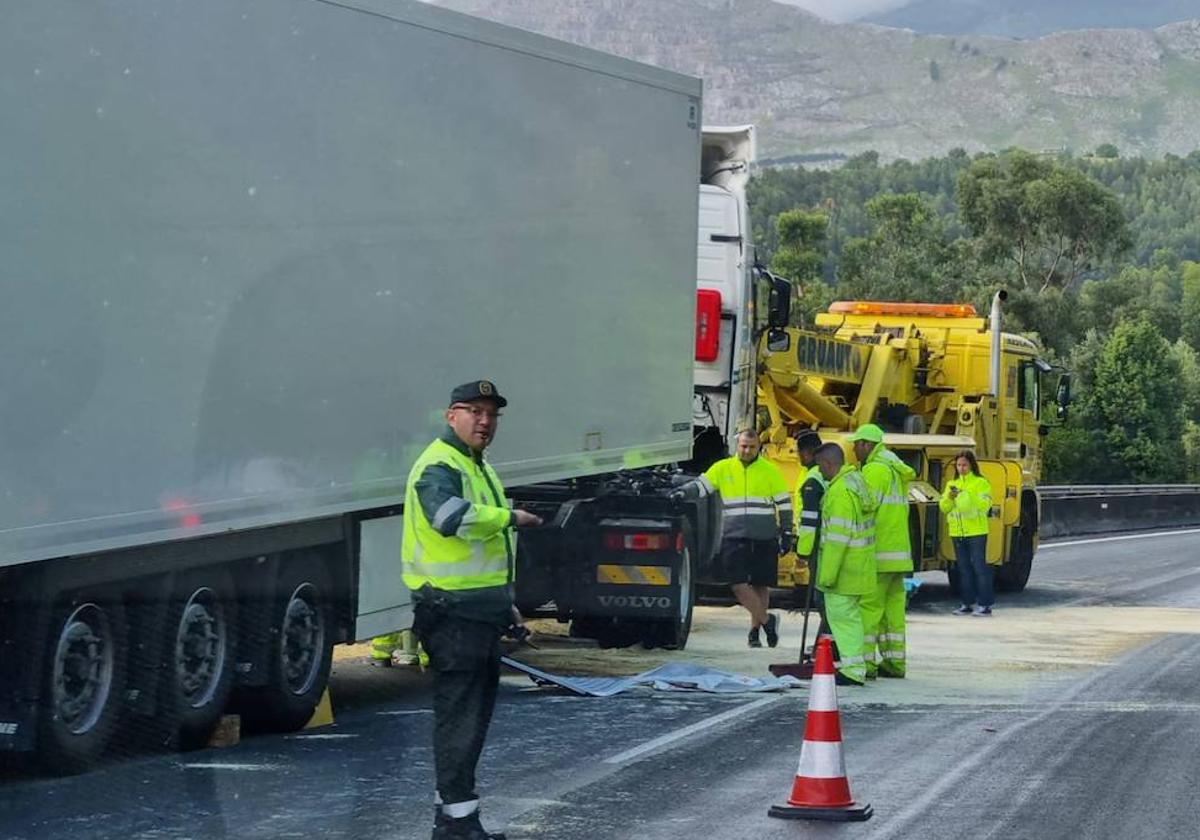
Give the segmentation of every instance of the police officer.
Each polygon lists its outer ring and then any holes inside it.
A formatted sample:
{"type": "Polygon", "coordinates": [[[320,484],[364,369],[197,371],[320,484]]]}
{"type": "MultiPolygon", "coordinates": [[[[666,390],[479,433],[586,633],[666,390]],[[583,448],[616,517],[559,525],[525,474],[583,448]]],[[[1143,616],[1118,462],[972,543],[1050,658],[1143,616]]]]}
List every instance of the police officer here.
{"type": "Polygon", "coordinates": [[[869,512],[871,503],[870,492],[861,474],[846,462],[840,445],[829,443],[816,450],[815,459],[828,486],[823,496],[819,556],[817,567],[817,585],[824,596],[825,614],[839,652],[835,678],[838,684],[862,686],[865,682],[866,668],[863,654],[863,621],[861,600],[875,588],[874,534],[869,512]]]}
{"type": "Polygon", "coordinates": [[[821,503],[827,485],[815,460],[815,452],[824,444],[818,433],[812,430],[805,430],[797,436],[796,443],[798,459],[805,470],[796,488],[793,508],[796,513],[796,554],[812,566],[815,562],[815,551],[819,534],[821,503]]]}
{"type": "Polygon", "coordinates": [[[481,827],[475,772],[494,707],[499,679],[499,639],[504,630],[520,620],[513,606],[515,528],[542,524],[540,518],[526,511],[510,509],[497,475],[482,455],[492,441],[505,400],[490,381],[482,380],[461,385],[452,391],[444,432],[422,452],[409,474],[405,499],[402,559],[403,581],[414,593],[414,630],[429,658],[433,673],[434,749],[438,807],[432,837],[437,840],[503,840],[503,835],[488,833],[481,827]]]}
{"type": "Polygon", "coordinates": [[[875,537],[877,584],[874,590],[862,603],[868,676],[903,678],[906,672],[906,596],[903,578],[913,570],[912,549],[910,540],[908,490],[916,472],[883,444],[883,430],[875,424],[865,424],[850,437],[864,479],[874,500],[875,537]],[[876,662],[876,647],[880,654],[876,662]]]}
{"type": "Polygon", "coordinates": [[[720,491],[723,515],[720,562],[737,600],[750,614],[749,647],[761,647],[760,627],[764,632],[769,646],[774,648],[779,642],[779,615],[769,612],[769,587],[777,583],[779,555],[791,549],[793,518],[791,494],[781,473],[775,465],[760,457],[760,439],[754,430],[744,430],[737,435],[737,455],[716,462],[703,475],[676,491],[675,497],[703,496],[720,491]]]}

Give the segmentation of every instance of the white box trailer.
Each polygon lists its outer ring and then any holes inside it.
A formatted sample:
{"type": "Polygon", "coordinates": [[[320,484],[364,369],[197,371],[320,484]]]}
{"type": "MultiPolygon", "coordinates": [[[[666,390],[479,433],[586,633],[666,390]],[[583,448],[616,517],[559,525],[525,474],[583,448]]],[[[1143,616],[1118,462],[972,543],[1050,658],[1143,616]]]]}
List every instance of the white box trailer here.
{"type": "MultiPolygon", "coordinates": [[[[0,232],[0,341],[0,749],[38,749],[60,765],[80,766],[99,756],[126,715],[157,722],[186,743],[202,739],[232,695],[245,716],[285,728],[302,724],[325,688],[331,645],[403,626],[406,596],[399,581],[397,523],[408,467],[439,428],[450,387],[464,380],[492,378],[511,402],[490,457],[508,486],[559,517],[616,529],[667,528],[675,590],[689,586],[695,555],[709,554],[704,512],[651,505],[663,518],[628,518],[646,484],[624,480],[585,516],[598,481],[623,468],[685,461],[691,453],[700,81],[406,0],[96,0],[5,4],[0,19],[0,232]]],[[[530,576],[569,546],[581,558],[595,543],[560,526],[530,540],[530,576]]],[[[572,600],[556,586],[597,583],[594,566],[565,573],[523,600],[533,607],[547,592],[564,616],[572,600]]],[[[679,598],[653,618],[691,611],[679,598]]]]}

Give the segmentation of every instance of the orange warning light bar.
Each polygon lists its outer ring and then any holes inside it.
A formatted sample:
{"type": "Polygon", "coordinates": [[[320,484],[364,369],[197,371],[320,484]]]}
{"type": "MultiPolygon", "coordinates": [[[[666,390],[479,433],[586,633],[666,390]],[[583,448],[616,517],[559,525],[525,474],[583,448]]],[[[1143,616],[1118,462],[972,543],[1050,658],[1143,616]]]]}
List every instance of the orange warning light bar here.
{"type": "Polygon", "coordinates": [[[977,316],[974,306],[970,304],[938,304],[864,301],[838,301],[831,304],[828,309],[830,314],[861,315],[973,318],[977,316]]]}

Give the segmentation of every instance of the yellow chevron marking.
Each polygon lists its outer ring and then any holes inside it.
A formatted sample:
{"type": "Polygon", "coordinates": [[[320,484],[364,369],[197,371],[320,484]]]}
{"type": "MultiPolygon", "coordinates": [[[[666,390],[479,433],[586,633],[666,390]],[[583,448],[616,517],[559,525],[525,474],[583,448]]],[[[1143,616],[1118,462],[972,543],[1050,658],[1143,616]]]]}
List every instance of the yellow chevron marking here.
{"type": "Polygon", "coordinates": [[[597,582],[605,584],[640,585],[667,586],[671,585],[671,568],[658,566],[632,566],[609,564],[602,564],[597,566],[597,582]]]}

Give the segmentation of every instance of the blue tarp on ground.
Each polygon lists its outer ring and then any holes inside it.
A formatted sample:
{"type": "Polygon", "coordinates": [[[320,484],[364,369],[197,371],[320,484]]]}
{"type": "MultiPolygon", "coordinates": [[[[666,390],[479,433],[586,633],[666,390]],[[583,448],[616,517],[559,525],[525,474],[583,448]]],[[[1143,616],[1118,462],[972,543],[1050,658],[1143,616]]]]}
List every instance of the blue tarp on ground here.
{"type": "Polygon", "coordinates": [[[694,691],[726,694],[783,691],[803,684],[800,680],[790,677],[777,678],[773,676],[752,677],[725,672],[689,663],[670,663],[633,676],[621,677],[575,677],[554,675],[508,657],[502,657],[502,663],[513,669],[526,674],[537,684],[560,686],[583,696],[609,697],[640,686],[666,691],[694,691]]]}

